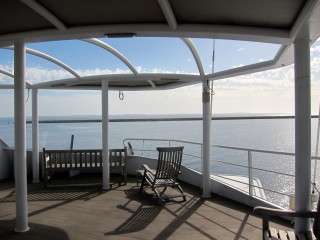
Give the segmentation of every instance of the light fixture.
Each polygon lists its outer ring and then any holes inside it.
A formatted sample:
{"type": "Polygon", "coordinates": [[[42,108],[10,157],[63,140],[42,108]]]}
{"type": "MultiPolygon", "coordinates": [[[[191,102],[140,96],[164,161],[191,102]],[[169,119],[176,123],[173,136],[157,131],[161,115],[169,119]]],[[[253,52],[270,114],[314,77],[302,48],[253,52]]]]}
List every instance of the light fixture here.
{"type": "Polygon", "coordinates": [[[134,33],[107,33],[104,35],[108,38],[129,38],[134,37],[137,35],[134,33]]]}

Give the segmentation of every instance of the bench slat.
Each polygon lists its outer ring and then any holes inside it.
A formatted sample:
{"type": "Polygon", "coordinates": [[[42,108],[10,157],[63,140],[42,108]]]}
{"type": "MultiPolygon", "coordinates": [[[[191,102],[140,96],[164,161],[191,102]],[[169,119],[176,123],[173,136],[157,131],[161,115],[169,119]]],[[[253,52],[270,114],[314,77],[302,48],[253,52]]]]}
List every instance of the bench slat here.
{"type": "Polygon", "coordinates": [[[293,231],[289,231],[287,232],[288,234],[288,238],[291,240],[295,240],[296,239],[295,234],[293,231]]]}
{"type": "Polygon", "coordinates": [[[284,240],[288,240],[287,233],[285,231],[281,230],[279,230],[278,233],[281,240],[286,239],[284,240]]]}
{"type": "Polygon", "coordinates": [[[270,230],[270,239],[274,240],[279,239],[278,232],[275,228],[270,228],[269,232],[270,230]]]}

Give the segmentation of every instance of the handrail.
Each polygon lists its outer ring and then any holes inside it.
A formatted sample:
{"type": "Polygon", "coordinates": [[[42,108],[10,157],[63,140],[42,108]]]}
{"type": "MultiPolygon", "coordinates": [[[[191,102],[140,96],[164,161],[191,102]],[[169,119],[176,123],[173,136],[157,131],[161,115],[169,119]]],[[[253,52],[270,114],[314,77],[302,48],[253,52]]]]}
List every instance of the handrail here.
{"type": "MultiPolygon", "coordinates": [[[[211,147],[226,149],[247,152],[247,156],[248,166],[245,165],[234,163],[219,160],[215,160],[215,162],[245,168],[247,168],[248,173],[249,183],[241,182],[241,183],[249,186],[249,195],[252,196],[254,195],[253,187],[254,188],[262,189],[271,193],[275,193],[277,194],[290,196],[292,194],[287,194],[282,192],[264,187],[255,186],[253,180],[254,179],[253,174],[253,170],[262,171],[268,173],[276,174],[288,177],[294,177],[294,175],[289,173],[280,172],[266,169],[254,167],[253,166],[254,159],[253,158],[252,153],[257,153],[272,154],[288,156],[295,156],[295,154],[291,152],[276,151],[257,149],[237,147],[213,144],[211,147]]],[[[202,143],[197,142],[180,140],[172,139],[167,139],[145,138],[125,138],[123,141],[124,147],[128,141],[142,141],[143,145],[142,149],[134,149],[139,150],[143,152],[146,151],[155,151],[152,149],[144,149],[144,145],[146,141],[162,142],[166,142],[170,145],[173,143],[178,143],[191,144],[196,145],[201,147],[201,155],[202,155],[202,143]]],[[[197,156],[191,154],[185,153],[183,154],[187,156],[196,157],[202,160],[202,156],[197,156]]],[[[320,160],[320,157],[312,156],[311,159],[316,161],[320,160]]],[[[232,179],[226,178],[231,181],[238,182],[238,180],[232,179]]],[[[199,162],[200,167],[203,165],[199,162]]]]}

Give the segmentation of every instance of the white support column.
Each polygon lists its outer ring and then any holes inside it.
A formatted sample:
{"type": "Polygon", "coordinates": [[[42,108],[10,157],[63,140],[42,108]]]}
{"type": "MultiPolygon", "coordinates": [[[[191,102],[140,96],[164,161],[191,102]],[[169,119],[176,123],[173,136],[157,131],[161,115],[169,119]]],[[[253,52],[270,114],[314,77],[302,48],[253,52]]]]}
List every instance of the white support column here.
{"type": "MultiPolygon", "coordinates": [[[[311,207],[311,103],[310,70],[310,45],[308,28],[305,27],[300,33],[294,43],[295,74],[295,211],[308,211],[311,207]]],[[[310,230],[310,219],[295,218],[295,232],[304,232],[310,230]]]]}
{"type": "Polygon", "coordinates": [[[210,150],[211,128],[211,106],[210,101],[211,97],[210,92],[208,88],[207,80],[203,80],[203,93],[202,97],[203,105],[203,156],[202,166],[203,180],[203,193],[202,197],[207,198],[211,196],[211,188],[210,184],[211,180],[210,161],[210,150]]]}
{"type": "Polygon", "coordinates": [[[110,189],[110,180],[109,159],[109,147],[108,143],[109,123],[109,112],[108,85],[108,81],[106,80],[102,80],[102,145],[103,163],[103,167],[102,172],[103,172],[102,176],[103,176],[102,188],[105,190],[110,189]]]}
{"type": "Polygon", "coordinates": [[[15,175],[16,201],[16,225],[15,232],[24,232],[29,230],[28,223],[27,191],[27,178],[26,155],[26,125],[25,102],[25,46],[24,42],[17,41],[14,45],[14,71],[15,75],[14,80],[14,110],[15,132],[15,149],[14,153],[15,175]]]}
{"type": "Polygon", "coordinates": [[[39,181],[39,132],[38,113],[38,89],[32,89],[32,149],[33,169],[33,183],[38,183],[39,181]]]}

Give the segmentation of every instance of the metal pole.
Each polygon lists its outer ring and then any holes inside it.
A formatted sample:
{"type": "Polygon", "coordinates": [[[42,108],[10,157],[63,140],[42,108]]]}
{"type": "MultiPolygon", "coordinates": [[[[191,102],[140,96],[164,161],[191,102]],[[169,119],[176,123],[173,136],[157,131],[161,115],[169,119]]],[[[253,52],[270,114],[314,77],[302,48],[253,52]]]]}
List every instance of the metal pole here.
{"type": "Polygon", "coordinates": [[[70,150],[73,150],[74,142],[74,134],[72,134],[71,137],[70,150]]]}
{"type": "Polygon", "coordinates": [[[25,44],[21,41],[17,41],[14,45],[14,70],[15,74],[14,79],[14,108],[15,130],[15,148],[14,152],[15,174],[16,202],[16,225],[15,232],[24,232],[29,230],[28,223],[27,189],[27,177],[26,154],[26,125],[25,102],[25,44]]]}
{"type": "MultiPolygon", "coordinates": [[[[316,143],[316,147],[315,156],[318,157],[319,143],[320,127],[320,104],[319,106],[318,121],[317,132],[316,143]]],[[[315,159],[313,180],[313,184],[312,193],[314,193],[316,182],[317,167],[318,161],[319,160],[315,159]]]]}
{"type": "Polygon", "coordinates": [[[38,89],[32,89],[32,149],[33,169],[33,183],[39,183],[39,131],[38,112],[38,89]]]}
{"type": "Polygon", "coordinates": [[[210,91],[208,87],[208,85],[207,80],[203,80],[203,94],[202,98],[203,104],[203,157],[202,162],[203,184],[203,193],[202,197],[207,198],[211,196],[211,188],[210,183],[211,179],[210,158],[210,144],[211,122],[211,110],[210,97],[211,99],[210,91]]]}
{"type": "Polygon", "coordinates": [[[108,101],[109,103],[108,94],[108,81],[104,80],[102,82],[102,145],[103,163],[102,174],[103,178],[102,187],[105,190],[110,189],[110,179],[109,160],[109,147],[108,143],[109,125],[109,106],[108,101]]]}
{"type": "Polygon", "coordinates": [[[250,151],[248,151],[248,168],[249,184],[249,196],[253,196],[253,183],[252,168],[252,152],[250,151]]]}
{"type": "MultiPolygon", "coordinates": [[[[311,97],[310,74],[310,56],[309,35],[309,31],[307,27],[303,27],[294,43],[295,75],[295,211],[309,211],[311,208],[311,97]]],[[[295,218],[295,233],[310,231],[310,220],[301,218],[295,218]]]]}

